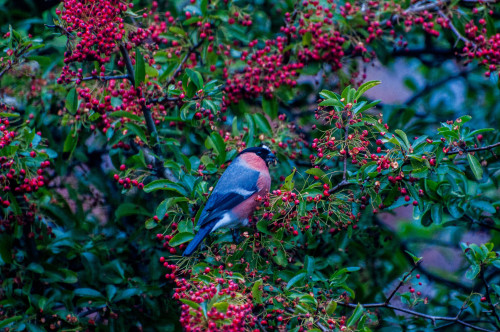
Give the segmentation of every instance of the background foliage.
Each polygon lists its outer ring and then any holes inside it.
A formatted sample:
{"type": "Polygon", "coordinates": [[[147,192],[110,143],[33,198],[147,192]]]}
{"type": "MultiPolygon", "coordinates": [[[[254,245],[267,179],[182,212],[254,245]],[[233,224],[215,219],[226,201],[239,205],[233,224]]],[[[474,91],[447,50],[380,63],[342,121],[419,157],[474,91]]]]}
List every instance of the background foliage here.
{"type": "Polygon", "coordinates": [[[0,1],[0,165],[1,208],[0,239],[0,327],[8,331],[92,330],[246,330],[279,331],[464,330],[494,331],[500,329],[499,306],[499,149],[498,63],[500,59],[497,1],[228,1],[122,2],[114,0],[0,1]],[[191,259],[179,257],[195,233],[197,217],[212,188],[229,161],[244,147],[268,144],[277,154],[280,164],[271,170],[273,187],[248,228],[241,229],[242,241],[234,244],[229,230],[217,231],[191,259]]]}

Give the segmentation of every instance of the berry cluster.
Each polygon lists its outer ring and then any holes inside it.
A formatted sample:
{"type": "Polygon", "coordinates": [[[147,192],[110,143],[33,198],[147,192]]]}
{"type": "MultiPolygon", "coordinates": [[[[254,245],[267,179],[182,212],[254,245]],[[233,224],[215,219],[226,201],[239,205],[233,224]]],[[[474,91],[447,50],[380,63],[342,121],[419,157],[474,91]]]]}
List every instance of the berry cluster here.
{"type": "Polygon", "coordinates": [[[253,305],[246,289],[242,286],[230,279],[232,272],[224,271],[220,269],[211,274],[211,270],[208,266],[204,271],[203,274],[213,280],[209,283],[195,278],[190,280],[183,279],[176,279],[176,287],[173,299],[181,300],[188,300],[181,305],[182,311],[180,321],[184,329],[191,332],[202,331],[245,331],[249,328],[255,327],[256,318],[252,314],[253,305]],[[202,303],[207,304],[206,315],[203,313],[202,303]],[[218,306],[213,304],[219,302],[225,302],[227,306],[218,306]]]}

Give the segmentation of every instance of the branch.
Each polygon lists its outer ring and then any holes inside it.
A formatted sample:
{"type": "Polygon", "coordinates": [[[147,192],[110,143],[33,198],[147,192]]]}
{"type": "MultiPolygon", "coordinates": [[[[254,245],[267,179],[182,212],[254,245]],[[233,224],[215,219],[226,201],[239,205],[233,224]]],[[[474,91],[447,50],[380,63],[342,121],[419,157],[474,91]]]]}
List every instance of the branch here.
{"type": "Polygon", "coordinates": [[[407,279],[413,272],[417,267],[419,264],[421,260],[417,262],[416,262],[412,269],[404,275],[397,287],[393,290],[387,299],[386,298],[385,304],[389,304],[389,303],[396,293],[403,285],[406,281],[407,279]]]}
{"type": "Polygon", "coordinates": [[[471,45],[475,48],[477,48],[477,45],[473,42],[466,38],[459,32],[445,13],[440,9],[437,11],[440,16],[445,19],[446,22],[452,31],[458,39],[462,41],[467,45],[467,44],[471,45]]]}
{"type": "Polygon", "coordinates": [[[343,180],[335,186],[329,190],[329,193],[332,194],[340,190],[353,184],[354,183],[350,183],[344,180],[343,180]]]}
{"type": "Polygon", "coordinates": [[[469,153],[472,152],[476,152],[480,151],[491,150],[495,148],[500,146],[500,142],[498,142],[491,145],[485,146],[484,147],[472,148],[468,149],[468,148],[455,149],[446,153],[446,155],[452,155],[457,154],[461,152],[469,153]]]}
{"type": "MultiPolygon", "coordinates": [[[[486,291],[486,298],[492,310],[492,312],[498,322],[500,323],[500,318],[497,312],[496,311],[495,306],[492,301],[490,295],[490,290],[488,285],[484,276],[484,271],[483,267],[481,267],[480,274],[480,278],[482,281],[486,291]]],[[[500,326],[498,324],[494,324],[498,327],[500,326]]]]}
{"type": "Polygon", "coordinates": [[[403,103],[407,106],[412,104],[422,97],[423,96],[444,84],[448,83],[448,82],[460,77],[465,77],[469,74],[475,70],[475,68],[467,70],[460,71],[460,72],[448,77],[442,79],[434,83],[426,85],[426,86],[407,100],[403,103]]]}
{"type": "MultiPolygon", "coordinates": [[[[475,330],[489,332],[494,332],[494,330],[490,330],[473,325],[461,320],[457,317],[435,316],[429,315],[415,311],[407,309],[394,306],[389,304],[383,303],[374,303],[370,304],[360,304],[365,308],[385,308],[403,312],[411,315],[424,318],[430,320],[434,323],[439,320],[452,322],[471,328],[475,330]]],[[[337,302],[339,305],[352,308],[355,308],[357,305],[349,303],[337,302]]]]}
{"type": "Polygon", "coordinates": [[[127,72],[127,79],[129,79],[132,85],[135,86],[134,69],[128,52],[124,44],[120,42],[119,47],[121,53],[124,58],[127,72]]]}
{"type": "Polygon", "coordinates": [[[188,49],[188,51],[182,60],[179,64],[174,72],[170,78],[167,82],[167,86],[170,84],[174,83],[175,79],[175,77],[179,74],[182,69],[183,66],[186,62],[191,54],[192,53],[202,44],[204,40],[202,39],[199,41],[194,45],[188,49]]]}
{"type": "Polygon", "coordinates": [[[94,80],[105,81],[123,79],[129,79],[129,74],[122,74],[124,75],[106,76],[92,76],[81,78],[74,79],[72,80],[73,82],[78,81],[85,81],[94,80]]]}
{"type": "MultiPolygon", "coordinates": [[[[293,13],[292,14],[290,21],[286,25],[287,28],[289,28],[293,25],[296,18],[298,14],[298,8],[299,2],[298,0],[295,4],[293,13]]],[[[290,57],[291,53],[291,49],[288,49],[283,56],[283,64],[288,64],[290,57]]],[[[287,40],[284,49],[287,49],[291,43],[292,35],[290,31],[287,34],[287,40]]]]}
{"type": "MultiPolygon", "coordinates": [[[[155,156],[150,156],[152,155],[145,150],[145,155],[151,162],[154,166],[156,170],[157,175],[168,179],[175,182],[176,180],[172,173],[168,170],[166,170],[160,157],[162,155],[159,137],[152,115],[151,111],[145,103],[141,105],[141,109],[143,113],[146,124],[147,129],[150,136],[154,141],[152,148],[155,156]]],[[[131,84],[135,86],[134,72],[131,60],[125,45],[122,42],[119,46],[121,54],[124,58],[126,66],[127,72],[127,77],[131,83],[131,84]]],[[[141,98],[143,98],[143,93],[141,88],[140,93],[141,98]]]]}

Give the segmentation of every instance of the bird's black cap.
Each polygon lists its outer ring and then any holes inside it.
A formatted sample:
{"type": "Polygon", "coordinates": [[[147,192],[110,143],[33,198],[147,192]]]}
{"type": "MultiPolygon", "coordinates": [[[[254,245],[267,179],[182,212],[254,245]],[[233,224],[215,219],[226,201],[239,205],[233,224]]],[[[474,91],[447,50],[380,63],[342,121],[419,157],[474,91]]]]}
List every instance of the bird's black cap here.
{"type": "Polygon", "coordinates": [[[260,146],[262,147],[254,147],[248,148],[239,153],[238,156],[242,154],[251,152],[256,154],[264,160],[269,167],[269,164],[276,164],[277,160],[276,161],[276,156],[272,153],[271,149],[265,145],[260,146]]]}

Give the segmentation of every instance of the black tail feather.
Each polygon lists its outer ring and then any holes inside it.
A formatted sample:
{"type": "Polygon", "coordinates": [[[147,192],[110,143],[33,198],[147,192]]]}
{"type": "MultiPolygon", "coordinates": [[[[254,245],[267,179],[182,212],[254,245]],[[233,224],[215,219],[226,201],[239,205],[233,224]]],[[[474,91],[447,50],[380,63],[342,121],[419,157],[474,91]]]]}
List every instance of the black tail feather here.
{"type": "Polygon", "coordinates": [[[189,244],[183,253],[183,256],[190,256],[198,247],[207,235],[209,234],[213,227],[213,225],[208,224],[207,227],[202,227],[198,232],[193,239],[189,244]]]}

